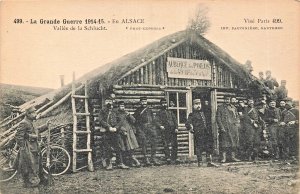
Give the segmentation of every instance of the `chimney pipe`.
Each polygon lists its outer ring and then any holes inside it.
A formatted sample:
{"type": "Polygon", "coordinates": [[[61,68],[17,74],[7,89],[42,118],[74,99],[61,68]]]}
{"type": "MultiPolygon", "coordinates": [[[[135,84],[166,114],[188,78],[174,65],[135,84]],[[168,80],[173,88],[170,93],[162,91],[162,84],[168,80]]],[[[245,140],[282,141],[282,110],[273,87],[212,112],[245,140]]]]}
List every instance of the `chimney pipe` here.
{"type": "Polygon", "coordinates": [[[65,86],[64,85],[64,75],[60,75],[60,79],[61,87],[65,86]]]}

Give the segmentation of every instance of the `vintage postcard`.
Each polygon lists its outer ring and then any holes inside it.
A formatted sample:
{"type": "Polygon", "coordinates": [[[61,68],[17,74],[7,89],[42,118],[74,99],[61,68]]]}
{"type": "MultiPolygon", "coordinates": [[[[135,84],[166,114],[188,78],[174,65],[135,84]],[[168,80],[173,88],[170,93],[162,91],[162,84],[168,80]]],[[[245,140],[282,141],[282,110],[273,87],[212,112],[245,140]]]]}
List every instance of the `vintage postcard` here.
{"type": "Polygon", "coordinates": [[[243,0],[224,1],[220,0],[157,0],[69,1],[16,1],[2,0],[0,4],[0,166],[0,193],[193,193],[299,193],[299,124],[300,0],[247,1],[243,0]]]}

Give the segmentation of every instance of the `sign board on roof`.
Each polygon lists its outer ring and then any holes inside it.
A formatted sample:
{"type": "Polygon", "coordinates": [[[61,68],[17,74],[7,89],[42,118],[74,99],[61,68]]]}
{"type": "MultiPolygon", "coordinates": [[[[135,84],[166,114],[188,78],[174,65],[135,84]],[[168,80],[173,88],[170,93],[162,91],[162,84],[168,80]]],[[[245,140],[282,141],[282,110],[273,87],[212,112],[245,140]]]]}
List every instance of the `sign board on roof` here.
{"type": "Polygon", "coordinates": [[[171,78],[175,78],[194,79],[211,80],[211,64],[206,60],[202,60],[186,59],[169,57],[167,59],[167,67],[168,77],[171,78]]]}

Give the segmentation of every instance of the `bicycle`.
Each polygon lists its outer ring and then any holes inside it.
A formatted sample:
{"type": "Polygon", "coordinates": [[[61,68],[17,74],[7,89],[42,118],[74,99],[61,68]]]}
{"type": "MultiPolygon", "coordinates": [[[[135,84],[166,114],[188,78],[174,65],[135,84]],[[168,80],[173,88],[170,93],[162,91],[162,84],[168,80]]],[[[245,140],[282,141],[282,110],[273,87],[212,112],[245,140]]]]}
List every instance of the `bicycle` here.
{"type": "MultiPolygon", "coordinates": [[[[49,173],[48,170],[49,168],[51,176],[58,176],[63,174],[67,172],[70,166],[71,162],[71,157],[68,151],[64,148],[58,144],[54,143],[49,145],[50,151],[49,160],[50,158],[50,166],[47,165],[47,135],[41,137],[40,143],[42,160],[43,172],[47,174],[49,173]]],[[[8,181],[15,177],[17,170],[15,164],[15,160],[17,156],[18,152],[18,147],[17,143],[13,140],[10,144],[5,146],[4,148],[0,150],[0,182],[8,181]]]]}

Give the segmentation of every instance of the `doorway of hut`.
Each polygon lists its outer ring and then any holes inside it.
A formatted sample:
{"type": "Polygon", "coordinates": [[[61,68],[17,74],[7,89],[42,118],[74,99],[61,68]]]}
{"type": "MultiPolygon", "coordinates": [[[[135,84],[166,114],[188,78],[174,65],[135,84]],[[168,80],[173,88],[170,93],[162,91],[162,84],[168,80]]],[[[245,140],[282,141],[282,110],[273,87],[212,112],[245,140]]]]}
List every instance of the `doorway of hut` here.
{"type": "MultiPolygon", "coordinates": [[[[208,88],[203,88],[197,87],[192,90],[192,97],[191,101],[193,102],[194,99],[201,99],[201,109],[203,112],[205,116],[206,122],[208,129],[208,131],[212,132],[212,111],[211,106],[212,108],[211,102],[212,104],[211,95],[211,90],[208,88]]],[[[213,137],[213,133],[210,133],[212,141],[214,139],[213,137]]],[[[191,103],[191,110],[193,110],[193,103],[191,103]]],[[[194,151],[195,154],[196,152],[196,150],[192,150],[194,151]]]]}

